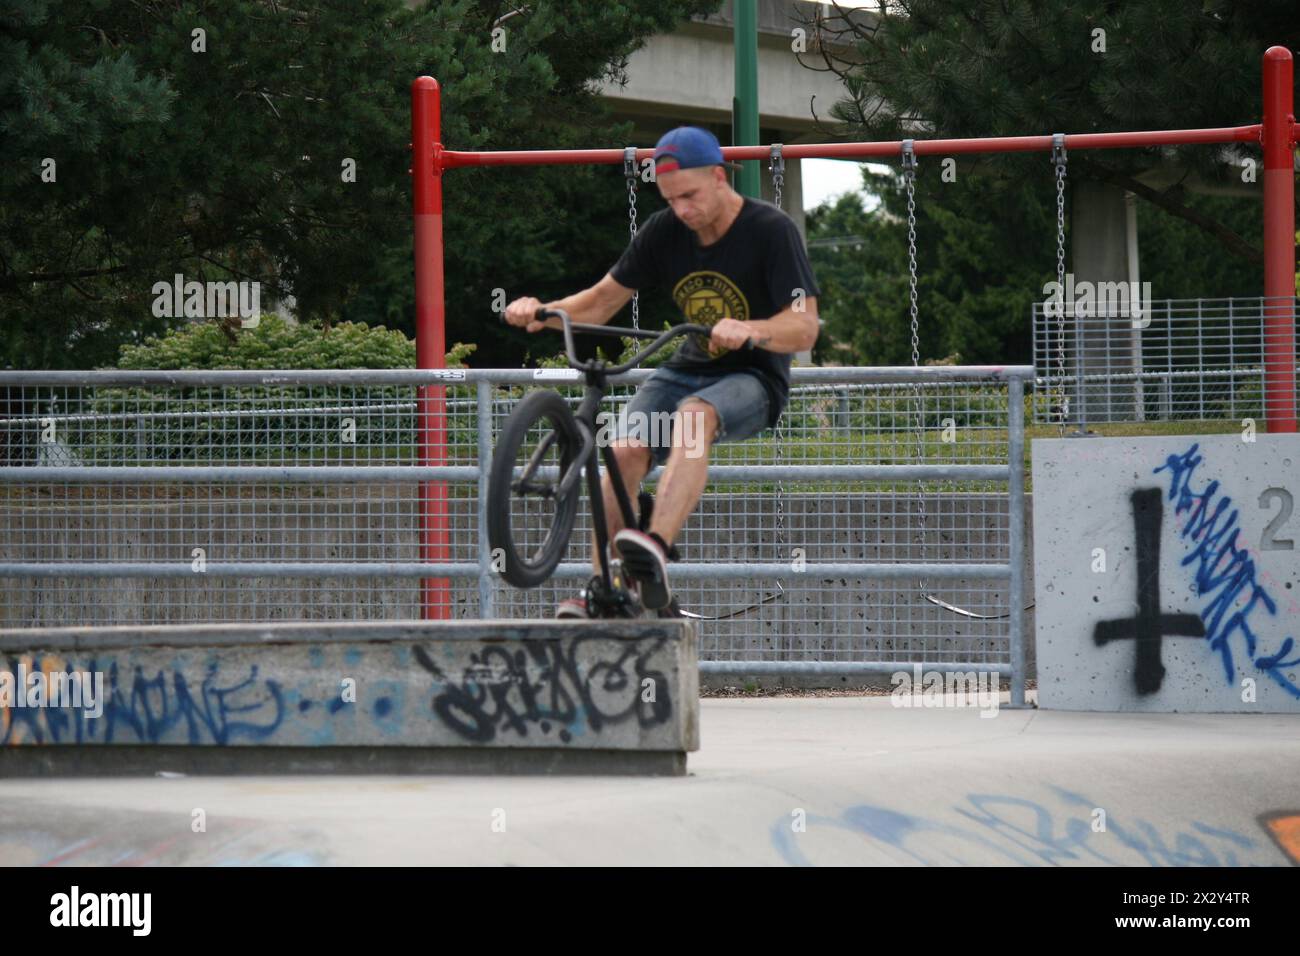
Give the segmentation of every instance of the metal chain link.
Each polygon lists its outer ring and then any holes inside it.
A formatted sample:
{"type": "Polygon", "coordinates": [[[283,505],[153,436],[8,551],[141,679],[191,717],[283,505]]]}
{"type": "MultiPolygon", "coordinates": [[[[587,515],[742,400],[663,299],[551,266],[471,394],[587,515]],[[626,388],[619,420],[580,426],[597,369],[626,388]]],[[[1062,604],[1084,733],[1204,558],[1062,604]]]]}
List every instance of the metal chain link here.
{"type": "Polygon", "coordinates": [[[782,153],[782,143],[772,144],[769,167],[773,189],[774,203],[779,209],[783,206],[784,159],[782,153]]]}
{"type": "MultiPolygon", "coordinates": [[[[916,241],[915,192],[916,160],[913,140],[904,140],[902,162],[907,199],[909,294],[909,307],[911,338],[911,355],[913,368],[919,368],[919,334],[918,277],[916,241]]],[[[913,386],[914,405],[916,414],[916,456],[918,464],[925,464],[924,407],[922,388],[919,382],[913,386]]],[[[923,543],[927,518],[922,484],[918,480],[916,502],[920,529],[923,543]]],[[[917,583],[920,593],[924,596],[928,583],[927,579],[921,578],[917,583]]],[[[920,554],[919,560],[924,560],[924,554],[920,554]]]]}
{"type": "MultiPolygon", "coordinates": [[[[784,160],[782,154],[782,143],[772,145],[769,165],[775,205],[780,208],[782,204],[782,191],[784,176],[784,160]]],[[[778,479],[776,485],[776,522],[777,546],[783,560],[789,560],[790,555],[786,553],[786,542],[784,505],[785,489],[782,481],[778,479]]],[[[779,468],[783,465],[782,447],[784,442],[782,421],[779,417],[774,430],[775,465],[779,468]]]]}
{"type": "MultiPolygon", "coordinates": [[[[778,552],[782,554],[781,561],[790,560],[791,556],[786,553],[785,518],[783,505],[785,493],[783,482],[778,477],[776,485],[776,531],[778,552]]],[[[778,469],[783,465],[782,447],[784,440],[782,419],[778,418],[774,431],[775,464],[778,469]]]]}
{"type": "Polygon", "coordinates": [[[1061,436],[1065,435],[1067,416],[1065,377],[1065,217],[1064,193],[1067,159],[1064,144],[1064,134],[1055,134],[1052,161],[1055,166],[1057,217],[1057,280],[1060,298],[1058,309],[1057,357],[1058,373],[1057,404],[1059,416],[1058,426],[1061,436]]]}
{"type": "MultiPolygon", "coordinates": [[[[636,147],[626,147],[624,153],[624,172],[628,189],[629,219],[629,242],[635,240],[637,233],[637,182],[638,178],[636,160],[636,147]]],[[[639,329],[639,290],[634,292],[632,299],[632,321],[634,329],[639,329]]]]}

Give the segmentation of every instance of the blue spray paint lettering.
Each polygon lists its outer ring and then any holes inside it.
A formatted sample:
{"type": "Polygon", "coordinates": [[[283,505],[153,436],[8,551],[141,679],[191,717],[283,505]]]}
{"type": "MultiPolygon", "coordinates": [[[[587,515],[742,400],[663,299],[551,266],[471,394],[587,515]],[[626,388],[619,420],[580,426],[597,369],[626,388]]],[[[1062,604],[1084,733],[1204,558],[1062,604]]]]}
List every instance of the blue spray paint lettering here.
{"type": "MultiPolygon", "coordinates": [[[[1097,802],[1062,787],[1050,787],[1061,807],[1016,795],[969,793],[951,810],[965,822],[956,823],[869,804],[846,807],[837,817],[808,813],[804,836],[793,831],[790,816],[782,815],[769,828],[773,847],[789,865],[815,866],[817,847],[842,846],[843,841],[820,839],[803,846],[805,838],[819,830],[861,837],[885,855],[925,865],[983,865],[1005,863],[1027,866],[1089,865],[1209,866],[1276,865],[1276,857],[1267,844],[1241,833],[1197,821],[1163,830],[1143,818],[1125,826],[1111,813],[1103,830],[1095,828],[1097,802]]],[[[846,859],[838,855],[831,862],[842,865],[846,859]]]]}
{"type": "MultiPolygon", "coordinates": [[[[109,665],[103,715],[95,719],[87,716],[84,708],[67,707],[11,710],[9,720],[0,722],[0,744],[18,743],[171,742],[226,744],[238,739],[258,741],[269,738],[281,725],[285,710],[284,693],[278,681],[259,678],[257,665],[252,665],[247,674],[227,683],[221,679],[217,662],[207,663],[202,679],[193,686],[180,670],[159,671],[151,678],[138,666],[129,678],[121,675],[116,660],[109,665]],[[27,733],[16,736],[20,726],[27,733]]],[[[91,660],[90,670],[99,671],[98,662],[91,660]]]]}
{"type": "Polygon", "coordinates": [[[1248,618],[1261,606],[1272,617],[1277,615],[1277,604],[1266,588],[1257,582],[1257,566],[1246,549],[1238,546],[1240,531],[1238,510],[1232,507],[1232,499],[1220,493],[1220,481],[1212,480],[1199,492],[1192,489],[1192,477],[1203,461],[1197,442],[1181,455],[1168,455],[1165,464],[1154,469],[1154,473],[1170,472],[1169,501],[1176,501],[1175,513],[1188,515],[1179,537],[1196,545],[1182,560],[1182,566],[1195,565],[1195,580],[1198,593],[1210,601],[1201,611],[1210,647],[1219,653],[1228,683],[1235,681],[1233,649],[1229,642],[1234,635],[1240,635],[1252,664],[1294,697],[1300,697],[1300,688],[1283,670],[1300,664],[1300,655],[1287,659],[1295,646],[1294,638],[1288,635],[1273,654],[1258,651],[1259,637],[1248,618]]]}

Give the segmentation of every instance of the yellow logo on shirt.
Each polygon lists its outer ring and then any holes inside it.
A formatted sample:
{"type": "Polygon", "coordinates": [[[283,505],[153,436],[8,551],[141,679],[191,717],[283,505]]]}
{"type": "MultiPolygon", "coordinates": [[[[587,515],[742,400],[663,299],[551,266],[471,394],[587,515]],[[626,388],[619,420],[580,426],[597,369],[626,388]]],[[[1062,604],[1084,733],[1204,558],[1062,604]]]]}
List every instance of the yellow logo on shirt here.
{"type": "MultiPolygon", "coordinates": [[[[676,284],[672,292],[672,299],[690,323],[713,327],[722,317],[748,321],[750,312],[747,300],[741,291],[726,276],[714,271],[691,272],[676,284]]],[[[732,350],[724,347],[715,347],[707,340],[699,343],[711,358],[717,358],[732,350]]]]}

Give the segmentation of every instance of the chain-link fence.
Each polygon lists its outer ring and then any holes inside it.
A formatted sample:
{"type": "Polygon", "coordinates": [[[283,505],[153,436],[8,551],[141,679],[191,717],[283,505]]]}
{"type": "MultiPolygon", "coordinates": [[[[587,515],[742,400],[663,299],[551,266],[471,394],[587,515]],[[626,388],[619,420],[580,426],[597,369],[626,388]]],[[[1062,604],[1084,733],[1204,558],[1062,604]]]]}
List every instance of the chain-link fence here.
{"type": "MultiPolygon", "coordinates": [[[[546,617],[591,574],[591,528],[586,504],[553,584],[518,592],[492,574],[486,536],[486,474],[496,432],[521,396],[535,386],[555,387],[576,407],[582,393],[578,375],[564,370],[473,370],[445,372],[0,372],[0,627],[241,621],[402,619],[421,616],[421,578],[446,577],[441,618],[546,617]],[[445,391],[446,431],[442,465],[421,467],[418,388],[435,384],[445,391]],[[436,497],[446,517],[437,563],[421,561],[420,517],[436,497]]],[[[683,560],[671,567],[675,589],[686,610],[715,616],[752,603],[759,607],[730,619],[702,622],[701,658],[715,671],[874,670],[920,661],[1011,671],[1020,631],[1012,591],[1023,588],[1023,391],[1032,368],[795,369],[790,402],[775,433],[713,447],[706,493],[677,541],[683,560]]],[[[612,416],[651,372],[643,369],[615,378],[605,407],[612,416]]]]}
{"type": "Polygon", "coordinates": [[[1040,423],[1067,422],[1081,427],[1089,423],[1191,420],[1220,421],[1267,418],[1264,381],[1268,318],[1281,314],[1294,315],[1296,299],[1234,298],[1141,301],[1129,295],[1125,283],[1097,283],[1094,299],[1083,309],[1067,297],[1064,315],[1050,303],[1033,304],[1034,364],[1037,370],[1033,421],[1040,423]]]}

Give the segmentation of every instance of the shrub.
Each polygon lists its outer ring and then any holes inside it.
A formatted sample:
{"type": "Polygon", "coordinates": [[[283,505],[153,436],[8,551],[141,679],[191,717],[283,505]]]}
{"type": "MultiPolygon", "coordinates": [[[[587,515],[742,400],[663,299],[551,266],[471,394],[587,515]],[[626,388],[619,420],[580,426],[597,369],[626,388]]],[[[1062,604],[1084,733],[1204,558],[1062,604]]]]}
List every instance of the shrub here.
{"type": "MultiPolygon", "coordinates": [[[[97,390],[90,406],[93,412],[108,418],[91,432],[93,447],[77,449],[82,456],[104,464],[142,461],[213,463],[409,462],[415,459],[415,386],[255,386],[115,388],[97,390]],[[342,421],[351,418],[356,441],[342,440],[342,421]],[[321,406],[341,409],[336,413],[321,415],[321,406]]],[[[328,327],[289,322],[276,315],[263,315],[257,326],[230,335],[214,323],[195,324],[122,349],[117,368],[177,370],[267,370],[415,368],[415,343],[399,331],[347,322],[328,327]]],[[[451,417],[449,442],[471,450],[475,447],[476,423],[472,414],[451,417]]],[[[461,368],[476,345],[457,343],[446,356],[447,368],[461,368]]],[[[472,396],[467,387],[448,387],[447,400],[472,396]]]]}

